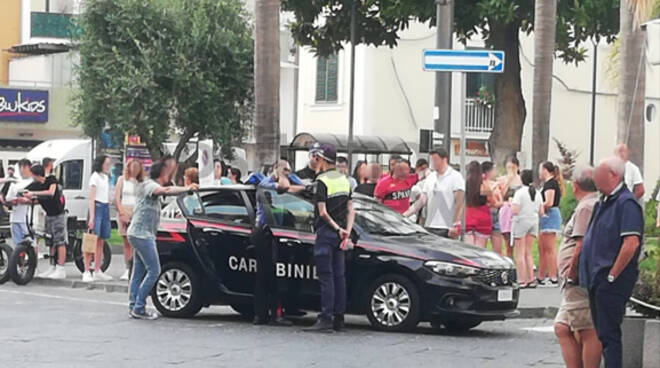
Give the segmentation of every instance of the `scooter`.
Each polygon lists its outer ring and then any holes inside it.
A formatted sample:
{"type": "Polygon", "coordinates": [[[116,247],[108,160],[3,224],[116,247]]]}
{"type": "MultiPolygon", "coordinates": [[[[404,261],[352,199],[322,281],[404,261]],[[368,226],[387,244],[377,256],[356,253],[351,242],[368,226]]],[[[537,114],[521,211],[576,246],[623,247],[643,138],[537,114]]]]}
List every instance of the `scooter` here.
{"type": "MultiPolygon", "coordinates": [[[[35,232],[33,226],[35,200],[31,206],[30,217],[28,227],[28,234],[15,248],[9,259],[8,270],[9,277],[18,285],[26,285],[33,279],[38,263],[38,258],[35,247],[35,241],[39,238],[43,238],[47,247],[50,251],[54,245],[52,241],[52,234],[39,234],[35,232]]],[[[75,218],[73,217],[67,220],[68,238],[66,245],[66,262],[74,261],[81,274],[84,270],[84,265],[82,249],[82,233],[85,229],[77,228],[75,218]]],[[[110,264],[112,256],[110,247],[108,243],[104,241],[103,254],[103,262],[100,269],[105,272],[110,264]]],[[[55,265],[57,261],[57,255],[52,256],[50,252],[43,257],[50,260],[51,265],[55,265]]]]}

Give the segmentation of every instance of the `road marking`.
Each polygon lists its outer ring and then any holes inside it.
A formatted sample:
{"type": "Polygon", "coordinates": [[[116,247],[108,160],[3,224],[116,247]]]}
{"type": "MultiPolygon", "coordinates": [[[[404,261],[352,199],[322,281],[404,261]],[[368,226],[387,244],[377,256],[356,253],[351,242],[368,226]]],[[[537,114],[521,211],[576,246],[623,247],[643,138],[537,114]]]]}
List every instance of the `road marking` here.
{"type": "Polygon", "coordinates": [[[554,325],[551,325],[549,326],[531,327],[521,328],[521,330],[529,331],[534,332],[553,333],[554,331],[554,325]]]}
{"type": "Polygon", "coordinates": [[[0,289],[0,292],[13,294],[24,295],[39,297],[55,299],[62,300],[80,302],[85,302],[97,304],[102,304],[127,307],[127,303],[109,301],[101,300],[94,300],[81,298],[62,296],[47,294],[43,293],[27,292],[22,291],[6,290],[0,289]]]}

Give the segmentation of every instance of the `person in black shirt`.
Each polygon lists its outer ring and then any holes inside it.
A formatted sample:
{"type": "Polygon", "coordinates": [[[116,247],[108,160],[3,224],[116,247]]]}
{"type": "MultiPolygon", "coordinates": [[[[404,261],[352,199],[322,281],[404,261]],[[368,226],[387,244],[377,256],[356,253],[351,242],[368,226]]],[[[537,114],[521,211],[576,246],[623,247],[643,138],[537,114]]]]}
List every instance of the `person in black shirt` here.
{"type": "Polygon", "coordinates": [[[548,161],[540,165],[539,172],[539,176],[543,183],[542,195],[543,201],[544,214],[539,220],[539,226],[540,232],[538,241],[539,255],[539,260],[537,281],[541,284],[545,284],[546,272],[546,268],[550,283],[557,285],[558,281],[556,246],[556,236],[561,230],[562,221],[559,206],[563,192],[564,185],[560,167],[548,161]]]}
{"type": "Polygon", "coordinates": [[[29,199],[36,198],[46,213],[45,222],[46,233],[52,237],[51,257],[57,253],[57,263],[52,268],[39,276],[43,277],[57,279],[62,279],[66,278],[64,266],[66,255],[67,230],[66,225],[67,220],[65,212],[65,200],[57,180],[54,175],[45,176],[45,171],[42,165],[35,165],[30,168],[33,175],[34,182],[27,186],[24,196],[29,199]]]}
{"type": "Polygon", "coordinates": [[[308,165],[304,168],[300,170],[295,173],[301,180],[305,180],[314,181],[316,178],[321,160],[317,155],[318,152],[321,146],[319,143],[315,143],[310,147],[309,154],[310,159],[308,165]]]}
{"type": "Polygon", "coordinates": [[[349,249],[350,234],[354,223],[355,213],[352,206],[350,184],[347,177],[335,169],[336,155],[336,148],[329,144],[322,144],[316,155],[322,159],[320,166],[321,171],[316,180],[316,194],[315,219],[316,239],[313,251],[321,290],[321,313],[315,324],[304,330],[309,331],[327,331],[333,329],[338,332],[343,329],[346,304],[345,259],[344,251],[349,249]]]}
{"type": "Polygon", "coordinates": [[[375,163],[370,163],[367,168],[367,182],[360,184],[355,188],[355,192],[371,197],[374,197],[374,191],[379,179],[382,175],[382,169],[379,164],[375,163]]]}

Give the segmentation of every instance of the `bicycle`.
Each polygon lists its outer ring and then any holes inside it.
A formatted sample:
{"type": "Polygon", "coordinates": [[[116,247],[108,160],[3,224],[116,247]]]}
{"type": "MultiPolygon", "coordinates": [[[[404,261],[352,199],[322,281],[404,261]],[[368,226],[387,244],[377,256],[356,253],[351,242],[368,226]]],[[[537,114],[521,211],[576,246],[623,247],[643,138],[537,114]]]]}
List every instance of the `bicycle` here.
{"type": "MultiPolygon", "coordinates": [[[[31,205],[30,217],[28,225],[28,234],[15,248],[9,259],[8,270],[9,277],[18,285],[27,285],[34,277],[38,262],[38,257],[34,243],[38,238],[44,239],[46,247],[51,250],[54,245],[51,234],[38,234],[33,227],[35,200],[31,205]]],[[[72,217],[67,219],[67,228],[66,257],[65,262],[74,262],[81,273],[84,271],[84,266],[82,248],[82,233],[83,229],[77,226],[76,218],[72,217]]],[[[103,254],[103,262],[100,269],[104,272],[108,269],[112,256],[110,247],[108,243],[104,241],[103,254]]],[[[44,258],[50,260],[51,265],[55,265],[57,261],[57,255],[51,255],[50,250],[44,258]]]]}

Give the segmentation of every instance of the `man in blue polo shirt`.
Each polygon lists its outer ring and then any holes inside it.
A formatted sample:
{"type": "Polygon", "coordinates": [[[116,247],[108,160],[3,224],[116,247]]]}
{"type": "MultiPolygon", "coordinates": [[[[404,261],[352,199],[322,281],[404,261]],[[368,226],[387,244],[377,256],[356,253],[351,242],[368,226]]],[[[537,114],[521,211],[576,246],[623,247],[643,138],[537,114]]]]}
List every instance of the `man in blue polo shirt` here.
{"type": "Polygon", "coordinates": [[[601,161],[596,170],[594,178],[595,183],[602,196],[595,206],[589,227],[584,238],[579,260],[579,276],[580,284],[588,289],[590,305],[593,321],[599,338],[603,346],[606,368],[622,367],[621,325],[626,309],[626,305],[638,276],[638,259],[644,226],[642,210],[635,197],[625,185],[623,181],[625,162],[616,156],[601,161]]]}

